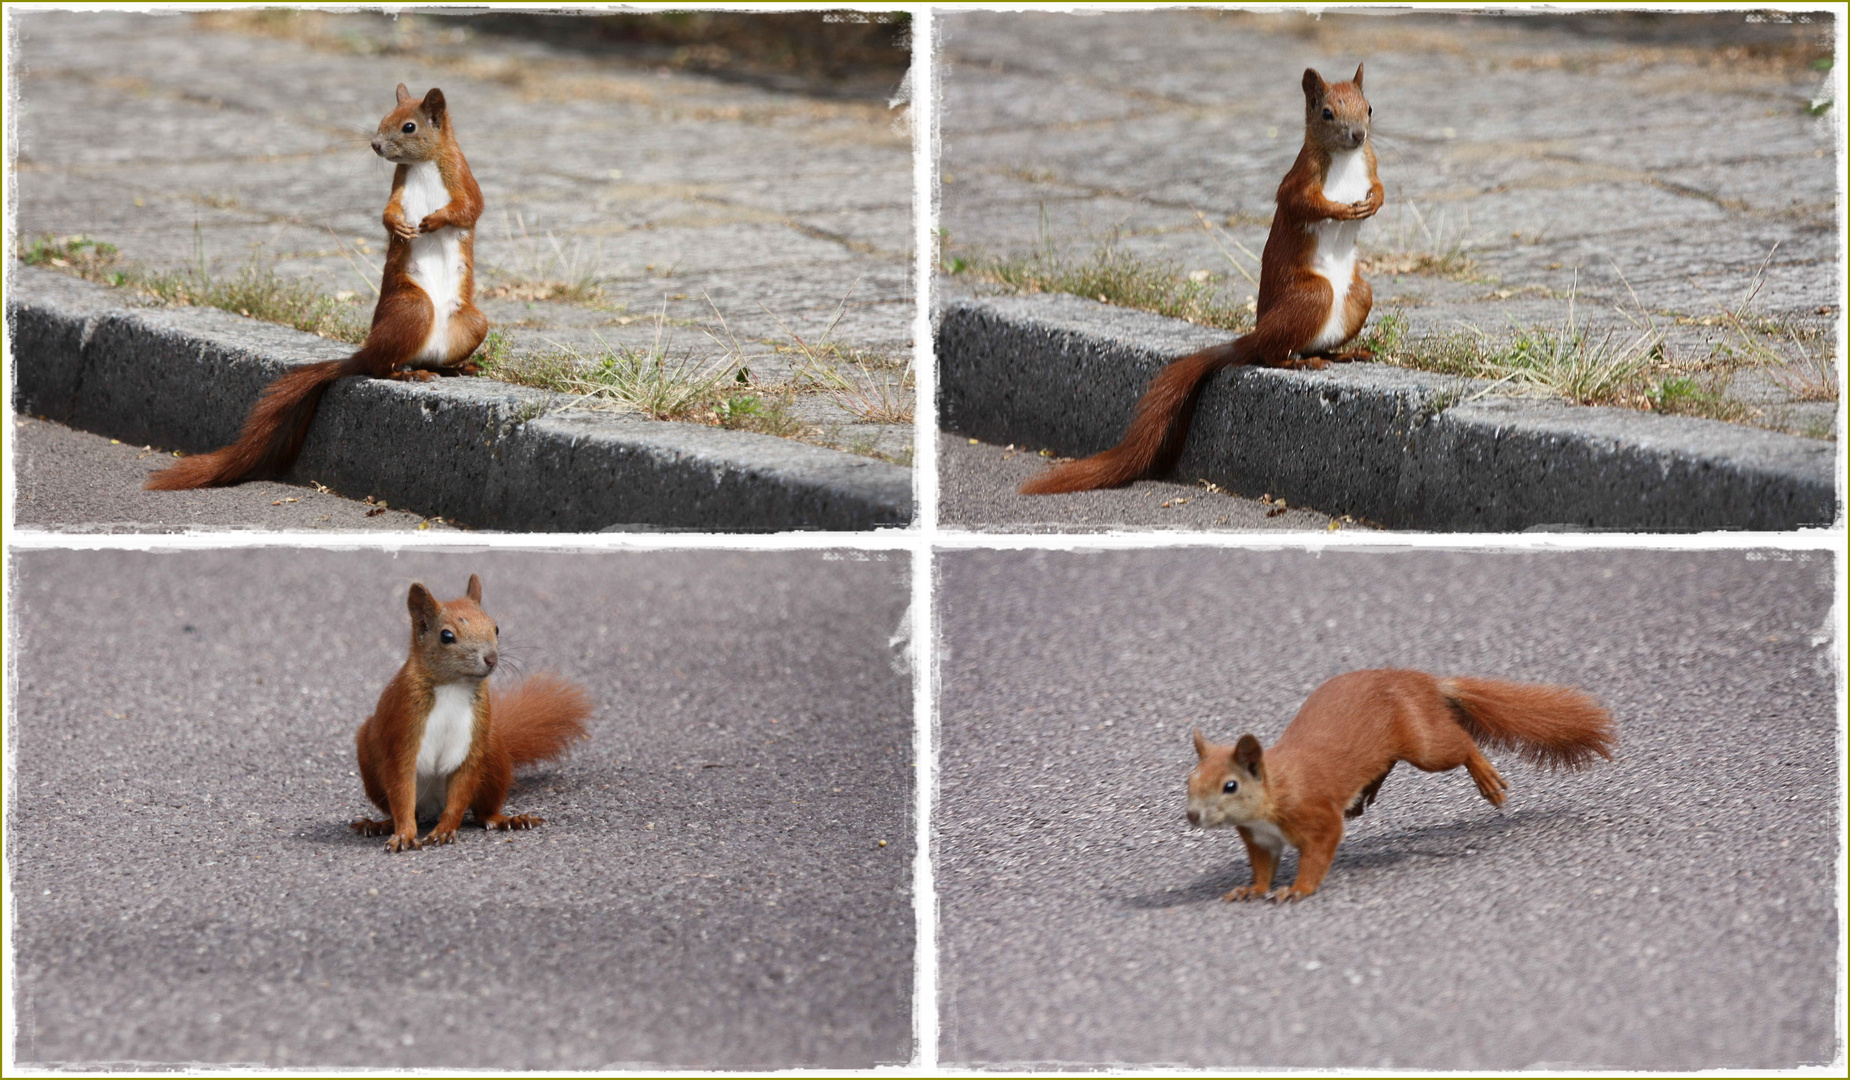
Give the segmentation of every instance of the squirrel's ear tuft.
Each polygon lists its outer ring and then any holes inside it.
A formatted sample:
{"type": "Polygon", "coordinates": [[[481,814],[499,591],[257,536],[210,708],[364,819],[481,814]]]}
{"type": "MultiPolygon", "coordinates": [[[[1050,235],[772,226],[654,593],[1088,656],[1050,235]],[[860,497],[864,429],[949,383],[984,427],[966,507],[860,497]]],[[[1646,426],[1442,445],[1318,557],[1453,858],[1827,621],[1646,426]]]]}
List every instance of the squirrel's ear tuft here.
{"type": "Polygon", "coordinates": [[[1197,727],[1193,732],[1193,743],[1199,759],[1205,759],[1212,747],[1197,727]]]}
{"type": "Polygon", "coordinates": [[[1241,736],[1233,751],[1233,762],[1256,777],[1262,776],[1263,767],[1263,750],[1258,740],[1250,733],[1241,736]]]}
{"type": "Polygon", "coordinates": [[[467,597],[479,606],[482,599],[482,586],[479,575],[472,574],[469,579],[466,590],[467,597]]]}
{"type": "Polygon", "coordinates": [[[1303,90],[1308,100],[1314,101],[1321,101],[1327,94],[1327,85],[1322,77],[1315,69],[1307,68],[1304,73],[1302,81],[1303,90]]]}
{"type": "Polygon", "coordinates": [[[419,634],[427,633],[440,616],[440,606],[428,589],[420,583],[413,583],[410,588],[407,600],[407,607],[419,634]]]}
{"type": "Polygon", "coordinates": [[[1358,62],[1358,66],[1351,81],[1358,91],[1362,89],[1363,85],[1363,64],[1358,62]]]}
{"type": "Polygon", "coordinates": [[[406,85],[400,82],[396,89],[396,100],[398,104],[403,105],[411,100],[411,95],[406,85]]]}
{"type": "Polygon", "coordinates": [[[425,97],[421,106],[422,110],[433,126],[440,128],[444,127],[444,119],[446,111],[446,104],[445,99],[440,89],[432,88],[425,97]]]}

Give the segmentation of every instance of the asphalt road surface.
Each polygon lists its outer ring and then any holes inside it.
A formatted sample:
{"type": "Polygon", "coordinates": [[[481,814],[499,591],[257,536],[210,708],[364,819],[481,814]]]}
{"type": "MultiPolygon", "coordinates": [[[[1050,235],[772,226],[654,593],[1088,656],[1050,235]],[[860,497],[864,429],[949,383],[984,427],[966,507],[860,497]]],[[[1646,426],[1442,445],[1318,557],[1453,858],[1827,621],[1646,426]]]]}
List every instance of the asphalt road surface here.
{"type": "Polygon", "coordinates": [[[142,490],[146,477],[174,460],[166,454],[147,446],[135,446],[38,418],[15,415],[15,523],[22,527],[62,532],[349,531],[395,531],[455,528],[445,520],[378,506],[314,488],[271,481],[253,481],[234,486],[179,492],[142,490]]]}
{"type": "Polygon", "coordinates": [[[1166,481],[1139,481],[1121,488],[1058,495],[1032,496],[1017,494],[1019,485],[1051,464],[1035,450],[976,442],[949,432],[939,436],[939,521],[944,528],[985,532],[1228,531],[1288,530],[1330,532],[1333,520],[1338,528],[1368,527],[1352,519],[1338,520],[1317,511],[1238,496],[1217,488],[1166,481]]]}
{"type": "Polygon", "coordinates": [[[128,1063],[307,1068],[501,1069],[866,1067],[910,1058],[914,942],[910,675],[893,642],[909,604],[905,556],[862,553],[391,554],[267,549],[169,553],[26,551],[15,559],[16,688],[8,830],[18,1062],[40,1068],[128,1063]],[[345,825],[370,810],[354,772],[352,735],[404,657],[407,585],[423,579],[444,599],[460,594],[470,572],[479,572],[509,660],[525,672],[552,668],[584,683],[597,703],[589,739],[567,760],[517,779],[508,806],[548,819],[534,832],[490,835],[469,827],[448,847],[390,855],[345,825]]]}
{"type": "Polygon", "coordinates": [[[1822,552],[1324,553],[1176,549],[1121,552],[946,552],[939,571],[940,769],[934,845],[940,914],[941,1061],[958,1065],[1101,1064],[1440,1070],[1780,1068],[1837,1061],[1838,683],[1832,672],[1831,556],[1822,552]],[[1251,878],[1237,835],[1189,831],[1182,816],[1192,726],[1223,742],[1251,729],[1269,746],[1312,688],[1338,672],[1382,666],[1577,684],[1600,696],[1619,720],[1617,759],[1578,774],[1540,773],[1507,752],[1490,754],[1515,789],[1501,812],[1482,800],[1462,770],[1432,776],[1402,765],[1347,835],[1321,891],[1295,906],[1220,903],[1218,894],[1251,878]]]}

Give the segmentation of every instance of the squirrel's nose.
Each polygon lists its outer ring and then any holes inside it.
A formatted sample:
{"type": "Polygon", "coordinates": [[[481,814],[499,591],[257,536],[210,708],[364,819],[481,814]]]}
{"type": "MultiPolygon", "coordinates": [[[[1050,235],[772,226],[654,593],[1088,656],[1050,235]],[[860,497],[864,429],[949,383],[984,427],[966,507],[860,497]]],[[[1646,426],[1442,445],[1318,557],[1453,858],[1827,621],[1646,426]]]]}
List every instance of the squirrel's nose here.
{"type": "Polygon", "coordinates": [[[378,139],[374,139],[371,143],[371,145],[376,154],[383,155],[384,151],[382,142],[378,139]]]}
{"type": "Polygon", "coordinates": [[[498,652],[494,651],[490,651],[484,655],[483,659],[487,667],[492,670],[498,664],[498,652]]]}
{"type": "Polygon", "coordinates": [[[1194,809],[1190,809],[1186,811],[1186,818],[1190,824],[1198,826],[1200,822],[1200,815],[1198,811],[1194,809]]]}

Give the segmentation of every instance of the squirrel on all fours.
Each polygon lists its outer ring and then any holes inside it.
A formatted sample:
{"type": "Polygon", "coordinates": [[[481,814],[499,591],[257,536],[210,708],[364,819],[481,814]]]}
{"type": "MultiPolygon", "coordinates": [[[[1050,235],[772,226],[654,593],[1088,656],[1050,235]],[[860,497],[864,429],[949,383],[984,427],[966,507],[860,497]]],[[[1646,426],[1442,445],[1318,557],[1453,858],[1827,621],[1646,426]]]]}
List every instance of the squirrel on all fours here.
{"type": "Polygon", "coordinates": [[[1198,828],[1234,827],[1244,844],[1252,866],[1253,883],[1229,890],[1221,899],[1295,901],[1315,893],[1332,865],[1348,818],[1358,817],[1375,801],[1390,772],[1401,760],[1430,773],[1465,767],[1483,798],[1501,808],[1510,785],[1480,751],[1480,746],[1514,749],[1537,765],[1581,769],[1597,758],[1611,759],[1616,740],[1611,715],[1591,696],[1575,688],[1466,677],[1439,678],[1416,670],[1382,669],[1336,675],[1312,692],[1276,743],[1266,750],[1252,734],[1243,734],[1233,746],[1210,743],[1197,728],[1192,737],[1199,761],[1187,779],[1187,822],[1198,828]],[[1298,871],[1292,886],[1273,889],[1272,879],[1287,844],[1299,851],[1298,871]]]}
{"type": "Polygon", "coordinates": [[[388,818],[354,820],[350,827],[362,836],[389,835],[386,851],[451,843],[467,812],[486,830],[528,829],[544,823],[538,816],[502,812],[515,767],[560,758],[574,741],[587,737],[584,722],[592,710],[585,689],[551,673],[536,674],[507,692],[490,689],[486,680],[500,663],[498,624],[481,608],[482,586],[479,576],[470,575],[464,597],[440,603],[421,582],[411,585],[407,601],[411,622],[410,648],[404,664],[382,693],[374,711],[355,736],[358,766],[367,796],[388,818]],[[428,835],[418,838],[419,820],[435,821],[428,835]]]}

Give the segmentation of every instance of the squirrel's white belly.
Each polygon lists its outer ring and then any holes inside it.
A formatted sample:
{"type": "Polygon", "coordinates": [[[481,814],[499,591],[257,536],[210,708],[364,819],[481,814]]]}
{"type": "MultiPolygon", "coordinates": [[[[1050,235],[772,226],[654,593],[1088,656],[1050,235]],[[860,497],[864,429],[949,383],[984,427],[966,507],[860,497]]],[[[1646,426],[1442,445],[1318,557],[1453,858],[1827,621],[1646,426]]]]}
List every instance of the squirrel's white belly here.
{"type": "Polygon", "coordinates": [[[465,682],[437,686],[432,709],[425,721],[416,762],[416,813],[420,818],[440,815],[446,802],[449,779],[467,756],[472,740],[474,723],[475,687],[465,682]]]}
{"type": "MultiPolygon", "coordinates": [[[[433,315],[430,331],[415,360],[441,363],[447,360],[448,320],[461,305],[464,270],[462,251],[464,230],[447,226],[427,234],[421,234],[411,240],[410,276],[432,301],[433,315]]],[[[402,202],[404,219],[414,226],[426,216],[446,206],[450,200],[435,161],[409,164],[402,202]]]]}
{"type": "MultiPolygon", "coordinates": [[[[1358,220],[1343,221],[1325,220],[1309,226],[1318,241],[1311,263],[1311,270],[1330,282],[1332,293],[1331,306],[1323,325],[1304,352],[1313,353],[1335,347],[1348,338],[1346,304],[1355,271],[1356,245],[1362,222],[1358,220]]],[[[1372,188],[1363,149],[1333,155],[1322,191],[1323,196],[1333,202],[1351,204],[1367,198],[1372,188]]]]}

